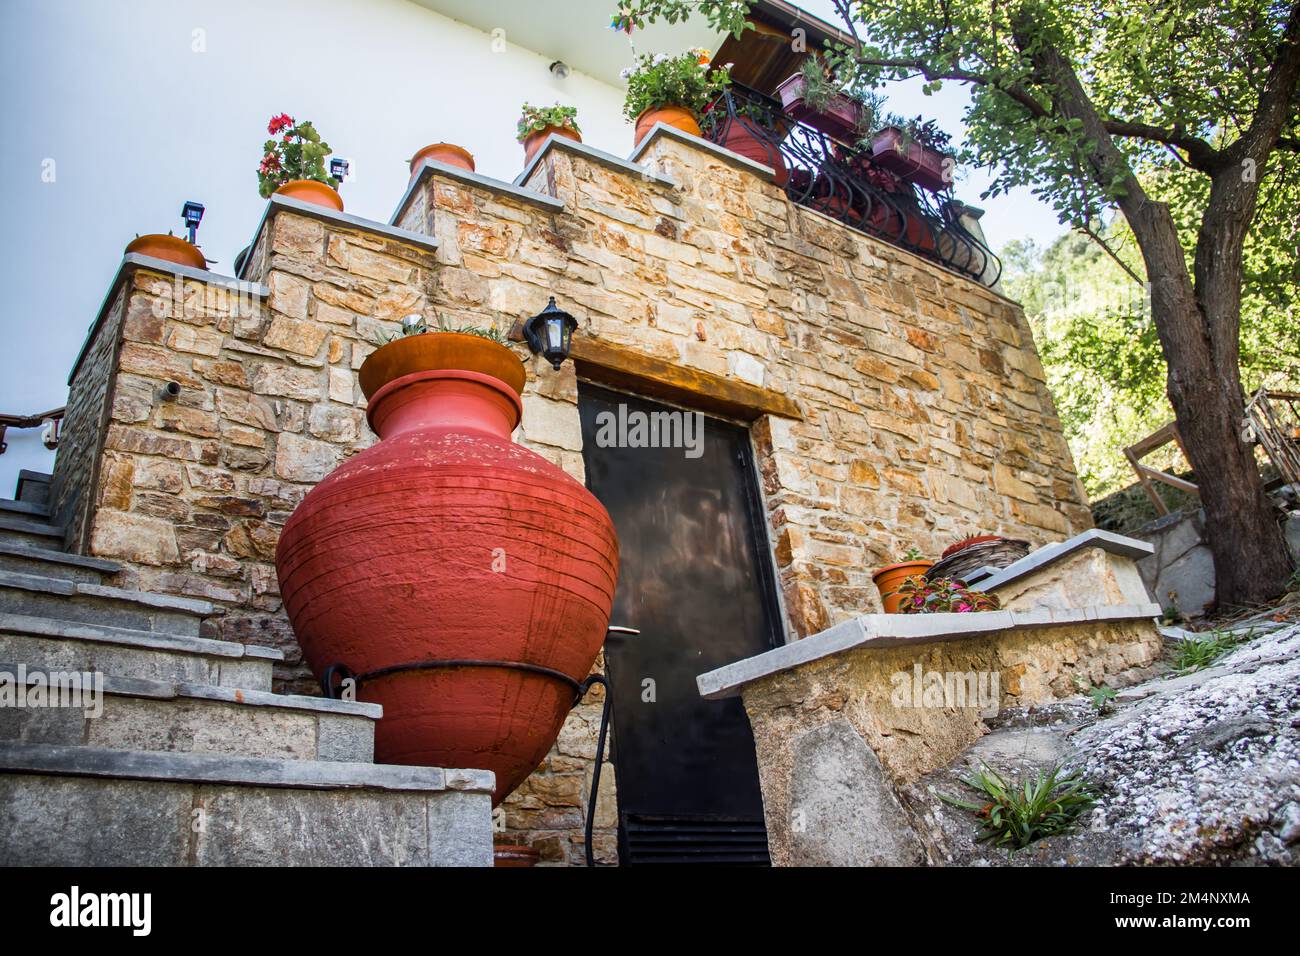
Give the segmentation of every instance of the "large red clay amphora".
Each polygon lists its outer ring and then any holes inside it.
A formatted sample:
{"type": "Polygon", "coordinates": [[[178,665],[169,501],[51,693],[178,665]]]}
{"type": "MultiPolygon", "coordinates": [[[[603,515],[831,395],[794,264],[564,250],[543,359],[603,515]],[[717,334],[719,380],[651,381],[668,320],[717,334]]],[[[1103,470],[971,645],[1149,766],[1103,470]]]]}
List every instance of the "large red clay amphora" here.
{"type": "Polygon", "coordinates": [[[283,529],[275,557],[281,592],[298,641],[315,676],[356,675],[356,699],[382,704],[383,716],[376,728],[375,758],[378,762],[492,770],[496,775],[495,806],[527,777],[548,753],[603,643],[617,577],[617,539],[607,511],[580,482],[509,438],[522,417],[523,364],[507,347],[478,336],[430,331],[397,339],[372,353],[359,371],[371,426],[382,440],[333,471],[304,498],[283,529]]]}

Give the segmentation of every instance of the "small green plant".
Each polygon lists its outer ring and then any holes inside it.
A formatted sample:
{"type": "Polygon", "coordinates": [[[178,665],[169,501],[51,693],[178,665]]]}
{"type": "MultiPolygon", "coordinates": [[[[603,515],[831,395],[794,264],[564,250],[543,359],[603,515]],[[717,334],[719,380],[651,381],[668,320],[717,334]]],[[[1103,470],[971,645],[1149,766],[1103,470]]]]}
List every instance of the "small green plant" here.
{"type": "Polygon", "coordinates": [[[1115,690],[1104,684],[1099,687],[1093,686],[1086,680],[1079,678],[1074,682],[1082,694],[1090,699],[1099,714],[1104,714],[1113,709],[1117,694],[1115,690]]]}
{"type": "Polygon", "coordinates": [[[1212,632],[1205,638],[1183,640],[1180,644],[1173,663],[1174,669],[1181,674],[1191,673],[1206,667],[1235,647],[1253,637],[1253,630],[1243,635],[1229,632],[1212,632]]]}
{"type": "Polygon", "coordinates": [[[623,70],[621,75],[628,83],[624,112],[629,121],[634,121],[646,110],[677,106],[689,109],[698,117],[703,109],[720,95],[730,82],[729,65],[711,70],[707,50],[696,49],[674,57],[663,54],[639,54],[634,67],[623,70]]]}
{"type": "Polygon", "coordinates": [[[272,137],[265,142],[263,157],[258,169],[259,193],[263,198],[268,197],[287,182],[295,180],[310,180],[333,185],[326,168],[326,158],[332,153],[329,145],[323,142],[310,121],[295,122],[292,117],[282,113],[271,118],[267,128],[272,137]]]}
{"type": "Polygon", "coordinates": [[[506,344],[505,340],[496,328],[489,326],[450,326],[440,316],[435,327],[431,327],[424,321],[403,326],[391,335],[387,335],[381,331],[376,344],[383,346],[408,336],[429,333],[452,332],[477,336],[502,344],[506,344]]]}
{"type": "Polygon", "coordinates": [[[901,598],[898,609],[900,613],[964,613],[1000,610],[1000,602],[997,597],[968,587],[959,580],[951,578],[937,578],[929,581],[923,575],[914,575],[907,578],[900,586],[897,592],[901,598]]]}
{"type": "Polygon", "coordinates": [[[987,765],[983,766],[962,783],[988,798],[981,802],[964,801],[944,794],[937,794],[945,803],[975,812],[982,824],[976,841],[987,842],[1007,850],[1009,855],[1040,839],[1068,832],[1075,828],[1080,817],[1095,804],[1097,796],[1080,772],[1066,769],[1058,765],[1022,781],[1009,782],[987,765]]]}
{"type": "Polygon", "coordinates": [[[914,546],[908,548],[904,555],[904,561],[910,562],[913,561],[921,561],[926,560],[924,553],[920,549],[914,546]]]}
{"type": "Polygon", "coordinates": [[[582,133],[576,122],[577,108],[558,104],[548,107],[536,107],[526,103],[522,107],[521,115],[517,125],[517,139],[521,144],[532,134],[550,127],[568,129],[575,133],[582,133]]]}

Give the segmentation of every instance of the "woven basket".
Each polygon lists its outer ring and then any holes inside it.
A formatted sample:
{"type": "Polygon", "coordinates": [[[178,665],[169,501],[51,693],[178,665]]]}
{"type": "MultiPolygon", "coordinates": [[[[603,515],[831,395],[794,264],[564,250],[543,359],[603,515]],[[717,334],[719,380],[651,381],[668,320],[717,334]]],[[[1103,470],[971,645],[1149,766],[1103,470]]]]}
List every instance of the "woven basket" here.
{"type": "Polygon", "coordinates": [[[1022,540],[1000,538],[996,540],[971,544],[938,562],[925,572],[925,578],[930,581],[942,578],[954,578],[960,580],[963,576],[983,567],[1003,568],[1026,556],[1030,550],[1029,542],[1022,540]]]}

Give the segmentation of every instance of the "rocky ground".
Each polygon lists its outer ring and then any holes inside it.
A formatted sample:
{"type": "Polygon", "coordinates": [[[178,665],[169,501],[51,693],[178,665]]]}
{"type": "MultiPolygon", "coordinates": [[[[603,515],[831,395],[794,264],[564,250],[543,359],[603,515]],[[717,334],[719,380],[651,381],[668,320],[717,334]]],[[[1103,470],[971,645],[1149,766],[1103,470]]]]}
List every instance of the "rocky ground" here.
{"type": "Polygon", "coordinates": [[[1121,690],[1110,711],[1100,716],[1090,699],[1076,698],[1028,711],[1007,711],[989,723],[992,730],[955,765],[930,775],[903,793],[935,863],[986,865],[1247,865],[1300,863],[1300,623],[1264,624],[1269,633],[1258,632],[1207,668],[1189,675],[1168,674],[1121,690]],[[960,782],[982,761],[1010,779],[1062,762],[1082,769],[1099,793],[1099,801],[1076,832],[1044,839],[1012,855],[973,841],[978,829],[975,815],[937,799],[938,792],[974,802],[979,796],[960,782]]]}

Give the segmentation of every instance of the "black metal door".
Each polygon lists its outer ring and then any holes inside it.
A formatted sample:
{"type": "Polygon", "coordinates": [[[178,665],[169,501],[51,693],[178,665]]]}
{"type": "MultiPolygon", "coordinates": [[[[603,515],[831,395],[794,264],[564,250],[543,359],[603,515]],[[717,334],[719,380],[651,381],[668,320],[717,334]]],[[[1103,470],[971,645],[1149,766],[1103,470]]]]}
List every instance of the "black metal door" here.
{"type": "Polygon", "coordinates": [[[612,621],[641,629],[639,636],[611,636],[606,645],[607,671],[611,686],[621,859],[626,863],[682,861],[768,863],[767,848],[753,738],[740,700],[709,701],[699,697],[696,675],[774,647],[781,641],[775,586],[748,433],[735,425],[699,415],[698,457],[684,447],[627,447],[647,437],[601,430],[614,420],[652,422],[654,414],[692,415],[653,402],[581,383],[579,393],[587,484],[611,513],[620,542],[620,574],[612,621]]]}

